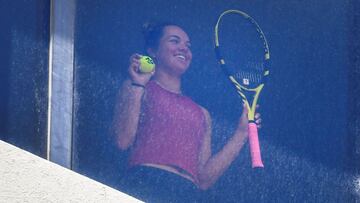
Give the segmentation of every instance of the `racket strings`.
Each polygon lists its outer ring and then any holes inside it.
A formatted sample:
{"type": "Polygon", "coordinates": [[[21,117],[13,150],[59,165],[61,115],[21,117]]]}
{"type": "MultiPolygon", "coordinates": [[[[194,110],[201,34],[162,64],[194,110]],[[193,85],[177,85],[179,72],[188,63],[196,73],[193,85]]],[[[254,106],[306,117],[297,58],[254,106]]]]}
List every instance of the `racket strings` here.
{"type": "Polygon", "coordinates": [[[215,36],[217,44],[217,52],[218,60],[225,65],[223,69],[227,75],[232,75],[237,82],[242,86],[246,88],[252,89],[263,83],[268,74],[266,62],[269,58],[269,52],[266,39],[261,29],[255,20],[248,15],[240,11],[230,10],[228,12],[224,12],[218,20],[215,29],[215,36]]]}
{"type": "Polygon", "coordinates": [[[255,74],[251,72],[239,72],[234,75],[236,80],[241,82],[243,86],[256,86],[262,82],[262,74],[255,74]]]}
{"type": "Polygon", "coordinates": [[[237,72],[233,73],[235,79],[240,82],[243,86],[249,87],[251,88],[256,86],[262,83],[264,75],[264,68],[265,70],[264,64],[263,62],[259,62],[249,61],[241,68],[237,69],[237,72]]]}

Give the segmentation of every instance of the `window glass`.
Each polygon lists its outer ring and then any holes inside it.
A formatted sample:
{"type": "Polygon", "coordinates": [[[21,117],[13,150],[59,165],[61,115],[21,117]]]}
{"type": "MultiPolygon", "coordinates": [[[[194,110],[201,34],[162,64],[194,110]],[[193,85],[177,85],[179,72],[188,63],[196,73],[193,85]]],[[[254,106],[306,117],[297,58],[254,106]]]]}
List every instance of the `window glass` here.
{"type": "Polygon", "coordinates": [[[307,1],[274,2],[258,1],[191,1],[160,0],[155,3],[151,1],[100,1],[78,1],[76,6],[75,59],[75,75],[76,91],[75,98],[74,147],[73,164],[75,170],[120,189],[122,186],[120,180],[124,176],[128,163],[129,151],[121,151],[109,134],[117,94],[120,90],[120,85],[126,78],[130,55],[135,52],[144,53],[141,28],[144,23],[150,21],[169,21],[182,25],[191,39],[193,58],[190,68],[183,78],[183,92],[209,111],[213,121],[212,146],[213,153],[219,152],[231,137],[241,112],[241,101],[221,71],[216,61],[213,45],[213,30],[218,15],[227,8],[234,8],[246,11],[258,21],[269,41],[271,57],[271,75],[260,97],[260,108],[263,124],[259,134],[265,168],[260,172],[251,169],[247,143],[230,167],[212,187],[203,193],[205,200],[218,202],[291,201],[341,201],[352,200],[355,195],[352,183],[354,166],[349,159],[349,150],[354,148],[348,132],[348,112],[347,103],[349,95],[346,89],[348,85],[348,70],[351,64],[349,46],[351,19],[351,3],[342,1],[319,2],[307,1]]]}
{"type": "Polygon", "coordinates": [[[50,1],[43,0],[35,1],[22,1],[12,1],[2,2],[0,8],[0,24],[1,28],[0,37],[0,129],[0,139],[6,141],[40,156],[46,157],[46,136],[47,110],[48,58],[49,36],[50,1]]]}

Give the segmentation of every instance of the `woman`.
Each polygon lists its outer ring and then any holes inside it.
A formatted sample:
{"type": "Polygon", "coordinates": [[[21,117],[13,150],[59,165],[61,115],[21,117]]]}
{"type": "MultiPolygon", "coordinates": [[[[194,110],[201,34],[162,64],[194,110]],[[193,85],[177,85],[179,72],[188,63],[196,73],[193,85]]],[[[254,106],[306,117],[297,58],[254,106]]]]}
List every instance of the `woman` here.
{"type": "Polygon", "coordinates": [[[120,91],[115,112],[113,127],[119,148],[123,150],[131,149],[129,161],[129,172],[126,176],[126,186],[135,190],[124,191],[147,201],[180,202],[196,200],[199,191],[208,189],[221,176],[238,154],[247,139],[248,133],[247,124],[248,124],[246,107],[241,116],[236,131],[232,137],[217,154],[211,154],[211,120],[208,111],[195,103],[189,98],[183,95],[181,91],[181,76],[187,71],[192,59],[191,44],[187,33],[177,25],[164,23],[147,27],[144,33],[145,37],[145,47],[148,54],[155,60],[156,70],[151,73],[139,73],[139,59],[141,55],[135,54],[130,57],[130,64],[128,69],[129,79],[125,80],[120,91]]]}

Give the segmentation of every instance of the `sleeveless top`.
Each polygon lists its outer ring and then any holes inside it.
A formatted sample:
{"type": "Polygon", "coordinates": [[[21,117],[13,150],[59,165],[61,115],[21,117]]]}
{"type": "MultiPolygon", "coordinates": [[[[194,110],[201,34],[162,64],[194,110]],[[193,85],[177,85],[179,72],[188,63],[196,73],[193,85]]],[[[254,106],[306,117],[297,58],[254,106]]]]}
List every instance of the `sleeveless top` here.
{"type": "Polygon", "coordinates": [[[188,97],[165,90],[154,81],[150,81],[146,86],[144,98],[142,106],[142,112],[140,116],[135,142],[130,157],[130,167],[142,164],[159,164],[173,167],[181,171],[183,170],[192,176],[198,183],[198,162],[201,144],[206,130],[206,123],[203,111],[199,106],[188,97]]]}

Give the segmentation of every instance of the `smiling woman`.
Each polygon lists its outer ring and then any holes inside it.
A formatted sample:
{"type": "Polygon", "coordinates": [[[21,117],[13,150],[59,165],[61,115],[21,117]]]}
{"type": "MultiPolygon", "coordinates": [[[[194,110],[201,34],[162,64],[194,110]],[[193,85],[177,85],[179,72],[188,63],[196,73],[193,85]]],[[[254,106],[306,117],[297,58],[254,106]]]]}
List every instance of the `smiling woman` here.
{"type": "Polygon", "coordinates": [[[178,25],[168,23],[147,25],[144,32],[145,38],[145,46],[147,53],[154,59],[156,66],[155,71],[148,73],[139,72],[141,54],[133,54],[130,58],[130,64],[128,68],[128,79],[124,81],[122,88],[119,92],[118,101],[116,105],[113,122],[113,130],[118,147],[122,150],[130,149],[129,169],[122,181],[122,190],[138,198],[151,202],[192,202],[198,199],[202,191],[207,189],[216,182],[237,156],[247,139],[247,110],[243,111],[236,130],[232,138],[216,155],[211,154],[211,121],[208,111],[194,102],[190,98],[183,95],[181,89],[181,77],[189,67],[192,60],[189,35],[178,25]]]}

